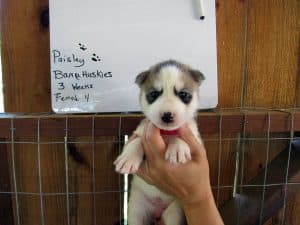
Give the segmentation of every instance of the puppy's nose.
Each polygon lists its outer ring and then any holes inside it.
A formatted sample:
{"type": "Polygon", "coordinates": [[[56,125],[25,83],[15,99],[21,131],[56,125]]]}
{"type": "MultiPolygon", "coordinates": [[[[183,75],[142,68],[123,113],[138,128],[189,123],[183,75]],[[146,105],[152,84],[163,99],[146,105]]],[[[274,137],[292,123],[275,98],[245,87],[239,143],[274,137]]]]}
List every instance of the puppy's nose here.
{"type": "Polygon", "coordinates": [[[161,118],[163,122],[168,123],[172,123],[173,121],[173,116],[171,112],[164,112],[161,118]]]}

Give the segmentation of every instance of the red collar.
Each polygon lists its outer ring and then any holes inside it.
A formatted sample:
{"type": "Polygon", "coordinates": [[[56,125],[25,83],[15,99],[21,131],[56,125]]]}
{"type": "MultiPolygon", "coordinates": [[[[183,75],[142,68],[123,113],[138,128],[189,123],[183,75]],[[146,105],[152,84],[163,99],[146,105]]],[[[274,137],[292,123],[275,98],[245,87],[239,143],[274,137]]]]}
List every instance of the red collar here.
{"type": "Polygon", "coordinates": [[[178,131],[179,133],[179,129],[173,130],[164,130],[160,129],[160,134],[162,135],[171,136],[175,136],[179,134],[178,131]]]}

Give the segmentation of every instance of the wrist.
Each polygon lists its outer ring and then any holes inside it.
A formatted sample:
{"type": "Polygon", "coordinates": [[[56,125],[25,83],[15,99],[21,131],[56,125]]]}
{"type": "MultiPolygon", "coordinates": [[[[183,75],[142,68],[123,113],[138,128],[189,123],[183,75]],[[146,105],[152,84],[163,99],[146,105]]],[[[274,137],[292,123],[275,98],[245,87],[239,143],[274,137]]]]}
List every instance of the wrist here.
{"type": "Polygon", "coordinates": [[[216,206],[212,193],[206,197],[194,202],[190,204],[188,204],[182,205],[187,221],[188,224],[194,225],[198,224],[215,225],[224,225],[224,224],[216,206]]]}
{"type": "Polygon", "coordinates": [[[197,210],[200,208],[207,206],[215,205],[215,201],[211,190],[206,193],[207,194],[202,194],[200,197],[196,198],[195,198],[191,201],[189,201],[181,202],[182,208],[183,206],[184,211],[192,211],[197,210]]]}

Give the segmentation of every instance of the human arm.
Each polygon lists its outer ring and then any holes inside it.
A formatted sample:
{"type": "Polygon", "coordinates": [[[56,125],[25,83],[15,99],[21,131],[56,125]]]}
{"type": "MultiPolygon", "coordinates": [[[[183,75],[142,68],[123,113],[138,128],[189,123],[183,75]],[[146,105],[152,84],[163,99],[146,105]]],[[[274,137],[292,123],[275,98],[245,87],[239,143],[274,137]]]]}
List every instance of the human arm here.
{"type": "Polygon", "coordinates": [[[149,183],[153,184],[163,191],[174,196],[181,204],[185,213],[189,225],[197,225],[201,224],[212,225],[222,225],[223,223],[215,204],[211,189],[209,177],[209,168],[205,150],[203,145],[199,143],[188,127],[184,125],[179,131],[179,137],[183,139],[190,147],[192,156],[192,160],[184,164],[173,164],[165,160],[164,156],[167,146],[160,134],[160,131],[153,124],[148,123],[145,130],[145,134],[142,138],[142,143],[147,159],[141,166],[137,174],[149,183]]]}

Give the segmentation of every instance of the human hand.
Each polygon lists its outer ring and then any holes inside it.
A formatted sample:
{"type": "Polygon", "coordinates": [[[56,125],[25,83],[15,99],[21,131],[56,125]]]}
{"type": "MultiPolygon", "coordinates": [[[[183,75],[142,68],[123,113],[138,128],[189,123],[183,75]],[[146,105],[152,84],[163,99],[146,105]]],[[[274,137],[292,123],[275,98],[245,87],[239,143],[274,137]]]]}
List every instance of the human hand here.
{"type": "Polygon", "coordinates": [[[142,143],[147,160],[143,162],[138,171],[137,174],[147,182],[156,186],[163,191],[173,196],[181,203],[183,207],[197,204],[204,199],[211,198],[212,196],[209,175],[209,168],[205,148],[197,139],[193,134],[189,127],[185,125],[179,129],[179,138],[183,139],[189,146],[191,150],[192,158],[191,160],[183,164],[174,164],[167,161],[164,156],[167,146],[160,134],[160,130],[151,123],[147,123],[145,130],[145,134],[142,138],[142,143]]]}

